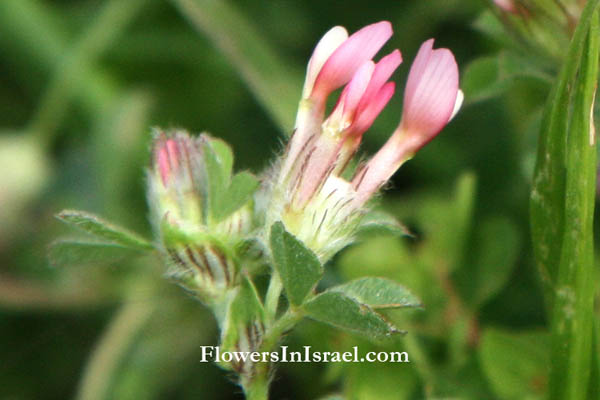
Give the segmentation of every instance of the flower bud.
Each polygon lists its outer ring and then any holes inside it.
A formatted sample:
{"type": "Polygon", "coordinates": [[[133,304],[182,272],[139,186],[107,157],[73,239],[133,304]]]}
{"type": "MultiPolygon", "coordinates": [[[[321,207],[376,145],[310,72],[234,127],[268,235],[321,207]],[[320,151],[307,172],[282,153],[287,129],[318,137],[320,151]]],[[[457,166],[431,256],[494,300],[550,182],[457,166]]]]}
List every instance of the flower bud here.
{"type": "Polygon", "coordinates": [[[169,275],[207,301],[218,297],[226,290],[236,284],[237,270],[234,261],[235,250],[245,234],[251,229],[252,209],[248,202],[221,220],[212,219],[210,206],[211,190],[216,190],[215,186],[210,184],[210,179],[218,179],[208,175],[207,156],[211,156],[218,164],[220,160],[214,147],[223,143],[204,134],[196,138],[190,136],[185,132],[178,131],[173,133],[156,132],[154,137],[152,167],[148,174],[149,178],[148,193],[153,223],[170,267],[169,275]]]}

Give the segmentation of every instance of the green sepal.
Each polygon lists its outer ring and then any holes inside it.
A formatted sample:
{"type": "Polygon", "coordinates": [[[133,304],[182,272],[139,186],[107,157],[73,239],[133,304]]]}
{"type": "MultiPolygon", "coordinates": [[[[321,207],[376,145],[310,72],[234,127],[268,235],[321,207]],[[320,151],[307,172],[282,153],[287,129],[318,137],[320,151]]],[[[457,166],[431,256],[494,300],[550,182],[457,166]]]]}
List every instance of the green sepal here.
{"type": "MultiPolygon", "coordinates": [[[[258,293],[251,280],[245,275],[241,280],[241,284],[236,288],[232,290],[236,293],[233,297],[229,294],[225,299],[227,303],[224,310],[219,319],[222,334],[220,346],[222,351],[250,352],[259,350],[264,332],[264,309],[259,297],[258,293]]],[[[244,363],[240,362],[225,363],[221,361],[220,366],[226,369],[235,370],[239,373],[244,369],[244,363]]]]}

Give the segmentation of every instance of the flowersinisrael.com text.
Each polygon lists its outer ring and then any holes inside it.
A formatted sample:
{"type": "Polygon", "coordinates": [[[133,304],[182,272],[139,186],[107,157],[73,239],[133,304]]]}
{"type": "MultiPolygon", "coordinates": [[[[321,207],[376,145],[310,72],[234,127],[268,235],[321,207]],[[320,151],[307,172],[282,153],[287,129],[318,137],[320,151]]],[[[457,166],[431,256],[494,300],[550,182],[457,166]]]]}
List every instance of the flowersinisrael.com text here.
{"type": "Polygon", "coordinates": [[[335,351],[331,352],[312,351],[310,346],[303,346],[303,351],[288,351],[288,346],[281,346],[279,351],[267,352],[255,352],[241,351],[237,352],[223,351],[217,346],[201,346],[202,351],[201,362],[245,362],[250,361],[254,363],[265,362],[301,363],[312,362],[336,362],[359,363],[365,362],[369,363],[378,362],[409,363],[409,357],[407,352],[371,352],[361,355],[357,346],[352,347],[352,351],[340,352],[335,351]]]}

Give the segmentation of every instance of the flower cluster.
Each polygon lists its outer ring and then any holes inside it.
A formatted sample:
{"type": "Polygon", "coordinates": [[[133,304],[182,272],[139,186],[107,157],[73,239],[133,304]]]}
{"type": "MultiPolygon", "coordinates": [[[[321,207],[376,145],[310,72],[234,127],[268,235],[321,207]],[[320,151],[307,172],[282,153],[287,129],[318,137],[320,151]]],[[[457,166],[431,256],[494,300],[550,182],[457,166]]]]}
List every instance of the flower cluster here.
{"type": "Polygon", "coordinates": [[[154,144],[154,164],[150,174],[149,197],[160,242],[179,278],[213,297],[236,285],[239,269],[235,264],[236,252],[247,234],[267,244],[271,226],[280,220],[287,230],[306,245],[324,262],[352,241],[364,215],[368,210],[368,202],[390,178],[399,167],[439,133],[458,110],[462,102],[457,65],[451,52],[446,49],[433,49],[433,39],[423,43],[411,67],[405,89],[402,119],[389,139],[371,159],[361,164],[352,161],[366,132],[393,96],[396,85],[389,79],[402,62],[400,50],[394,50],[376,62],[372,59],[393,34],[390,22],[383,21],[365,27],[350,36],[343,27],[333,27],[318,43],[308,65],[294,132],[283,155],[263,178],[262,189],[253,195],[255,179],[244,172],[231,177],[233,158],[230,149],[224,143],[205,134],[194,139],[184,132],[156,133],[154,144]],[[327,114],[327,103],[333,92],[341,88],[341,92],[333,109],[327,114]]]}
{"type": "Polygon", "coordinates": [[[426,41],[421,47],[410,71],[404,95],[404,106],[401,122],[384,146],[367,162],[352,171],[350,162],[357,151],[363,135],[370,127],[394,94],[395,83],[387,81],[402,62],[401,52],[396,49],[376,62],[371,60],[392,35],[390,22],[383,21],[364,27],[349,37],[344,27],[333,27],[318,43],[309,62],[295,129],[282,160],[277,165],[270,188],[270,201],[267,206],[267,225],[281,220],[289,231],[298,237],[324,261],[349,243],[365,210],[365,205],[403,163],[437,135],[459,109],[462,102],[462,93],[459,89],[458,69],[452,53],[446,49],[433,49],[433,40],[426,41]],[[331,113],[325,118],[328,97],[337,89],[342,87],[342,91],[331,113]]]}

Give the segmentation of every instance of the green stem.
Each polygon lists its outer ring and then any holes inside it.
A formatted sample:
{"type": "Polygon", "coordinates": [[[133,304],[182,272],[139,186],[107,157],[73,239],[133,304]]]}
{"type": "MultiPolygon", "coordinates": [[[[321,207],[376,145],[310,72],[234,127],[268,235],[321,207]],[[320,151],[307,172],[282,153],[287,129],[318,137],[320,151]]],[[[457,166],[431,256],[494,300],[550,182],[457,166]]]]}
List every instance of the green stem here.
{"type": "Polygon", "coordinates": [[[242,381],[242,385],[244,389],[244,393],[247,400],[268,400],[269,386],[270,382],[269,379],[268,374],[262,374],[260,375],[256,375],[246,382],[242,381]]]}
{"type": "MultiPolygon", "coordinates": [[[[250,376],[242,377],[242,386],[247,399],[250,400],[264,400],[268,399],[268,395],[270,380],[270,363],[256,363],[254,372],[250,376]]],[[[277,320],[273,324],[267,331],[263,338],[262,344],[260,348],[260,352],[271,352],[279,342],[284,334],[288,331],[303,317],[303,313],[297,309],[290,309],[277,320]]]]}
{"type": "Polygon", "coordinates": [[[267,327],[271,325],[275,319],[282,289],[282,282],[280,277],[278,273],[274,270],[271,276],[271,278],[265,299],[265,307],[267,327]]]}

